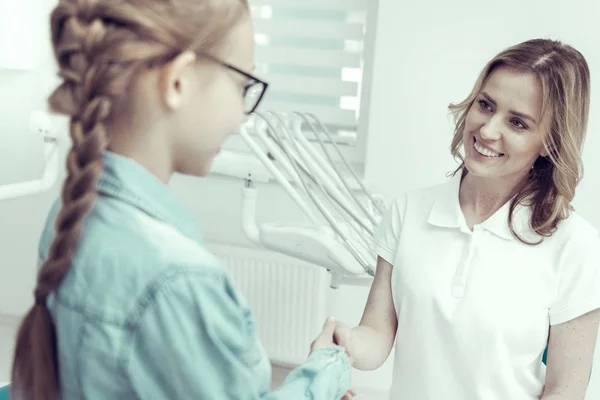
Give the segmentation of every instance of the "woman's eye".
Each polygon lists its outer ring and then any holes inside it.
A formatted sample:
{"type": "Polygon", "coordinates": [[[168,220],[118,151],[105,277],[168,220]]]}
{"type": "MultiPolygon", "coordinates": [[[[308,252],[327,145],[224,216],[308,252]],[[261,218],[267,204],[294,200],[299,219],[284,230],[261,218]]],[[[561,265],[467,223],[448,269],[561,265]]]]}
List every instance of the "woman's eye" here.
{"type": "Polygon", "coordinates": [[[486,111],[491,111],[491,105],[485,100],[479,100],[479,102],[480,108],[486,111]]]}
{"type": "Polygon", "coordinates": [[[526,125],[520,120],[518,119],[514,119],[510,121],[513,125],[515,127],[522,130],[527,129],[527,125],[526,125]]]}

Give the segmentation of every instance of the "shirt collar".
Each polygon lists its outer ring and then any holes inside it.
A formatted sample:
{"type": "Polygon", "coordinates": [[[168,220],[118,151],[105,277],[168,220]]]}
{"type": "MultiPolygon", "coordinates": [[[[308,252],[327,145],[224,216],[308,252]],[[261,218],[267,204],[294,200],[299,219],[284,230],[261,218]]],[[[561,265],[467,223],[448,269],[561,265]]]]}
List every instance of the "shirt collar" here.
{"type": "MultiPolygon", "coordinates": [[[[436,226],[448,228],[458,228],[464,231],[468,231],[468,229],[464,215],[460,206],[459,197],[460,184],[463,176],[463,171],[458,171],[446,184],[442,185],[438,191],[428,218],[429,223],[436,226]]],[[[480,224],[481,227],[502,238],[509,240],[518,240],[513,236],[508,223],[508,218],[510,211],[510,200],[485,221],[480,224]]],[[[515,231],[526,240],[533,241],[538,240],[537,236],[530,227],[530,208],[522,205],[518,205],[515,210],[512,223],[515,231]]]]}
{"type": "Polygon", "coordinates": [[[446,184],[440,186],[435,195],[434,203],[429,215],[428,222],[433,225],[448,228],[461,228],[462,225],[466,225],[463,213],[460,207],[458,195],[462,176],[460,171],[453,175],[446,184]]]}
{"type": "Polygon", "coordinates": [[[193,216],[187,211],[167,186],[135,161],[131,159],[105,150],[103,154],[104,160],[104,171],[98,183],[98,192],[116,198],[129,204],[157,219],[168,223],[187,236],[197,241],[202,241],[202,236],[193,216]]]}

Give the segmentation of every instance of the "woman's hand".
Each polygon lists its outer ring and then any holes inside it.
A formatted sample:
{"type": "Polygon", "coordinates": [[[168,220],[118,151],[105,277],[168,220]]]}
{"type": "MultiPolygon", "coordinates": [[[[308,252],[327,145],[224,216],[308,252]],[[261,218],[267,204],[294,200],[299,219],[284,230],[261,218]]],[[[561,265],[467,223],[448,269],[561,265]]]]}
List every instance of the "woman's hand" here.
{"type": "Polygon", "coordinates": [[[334,342],[338,345],[344,348],[349,356],[352,357],[354,353],[354,338],[353,329],[349,328],[344,323],[337,322],[335,327],[334,336],[334,342]]]}
{"type": "Polygon", "coordinates": [[[319,335],[312,343],[310,353],[321,348],[340,346],[344,348],[349,358],[351,367],[353,364],[353,356],[351,350],[342,343],[352,344],[352,331],[341,324],[337,323],[333,317],[329,317],[324,324],[322,332],[319,335]]]}
{"type": "Polygon", "coordinates": [[[324,324],[322,332],[317,337],[311,344],[310,353],[311,353],[322,348],[338,346],[337,345],[334,340],[334,334],[336,327],[336,322],[333,317],[329,317],[324,324]]]}

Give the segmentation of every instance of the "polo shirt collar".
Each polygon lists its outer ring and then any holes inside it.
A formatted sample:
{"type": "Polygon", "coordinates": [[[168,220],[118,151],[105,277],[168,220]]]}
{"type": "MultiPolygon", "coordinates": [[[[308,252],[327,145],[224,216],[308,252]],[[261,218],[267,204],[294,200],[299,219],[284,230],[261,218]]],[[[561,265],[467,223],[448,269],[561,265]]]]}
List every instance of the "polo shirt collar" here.
{"type": "MultiPolygon", "coordinates": [[[[457,228],[467,232],[468,229],[464,215],[460,206],[459,197],[460,184],[464,174],[461,169],[451,177],[447,183],[441,186],[439,191],[436,192],[436,196],[427,221],[432,225],[447,228],[457,228]]],[[[486,220],[479,225],[497,236],[507,240],[517,240],[510,230],[508,223],[508,218],[510,211],[510,200],[486,220]]],[[[515,231],[526,240],[533,241],[539,240],[539,236],[536,235],[530,227],[530,208],[519,204],[515,210],[513,218],[513,226],[515,231]]]]}

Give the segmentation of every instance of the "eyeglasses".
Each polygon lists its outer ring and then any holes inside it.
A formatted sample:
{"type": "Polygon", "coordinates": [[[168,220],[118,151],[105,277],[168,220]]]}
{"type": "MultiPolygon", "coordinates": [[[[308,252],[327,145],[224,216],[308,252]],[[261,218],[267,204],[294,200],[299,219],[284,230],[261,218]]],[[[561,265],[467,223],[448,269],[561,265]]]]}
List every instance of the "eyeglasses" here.
{"type": "Polygon", "coordinates": [[[258,107],[265,94],[268,87],[268,83],[247,72],[241,70],[230,64],[208,55],[204,56],[219,64],[247,78],[248,80],[244,87],[244,91],[245,111],[248,115],[253,113],[258,107]]]}
{"type": "MultiPolygon", "coordinates": [[[[201,55],[243,76],[249,80],[244,86],[245,114],[252,114],[258,107],[265,94],[268,87],[268,83],[251,74],[244,71],[230,64],[208,54],[203,54],[201,55]]],[[[147,65],[151,68],[163,65],[173,59],[177,55],[175,54],[159,59],[150,61],[147,65]]]]}

